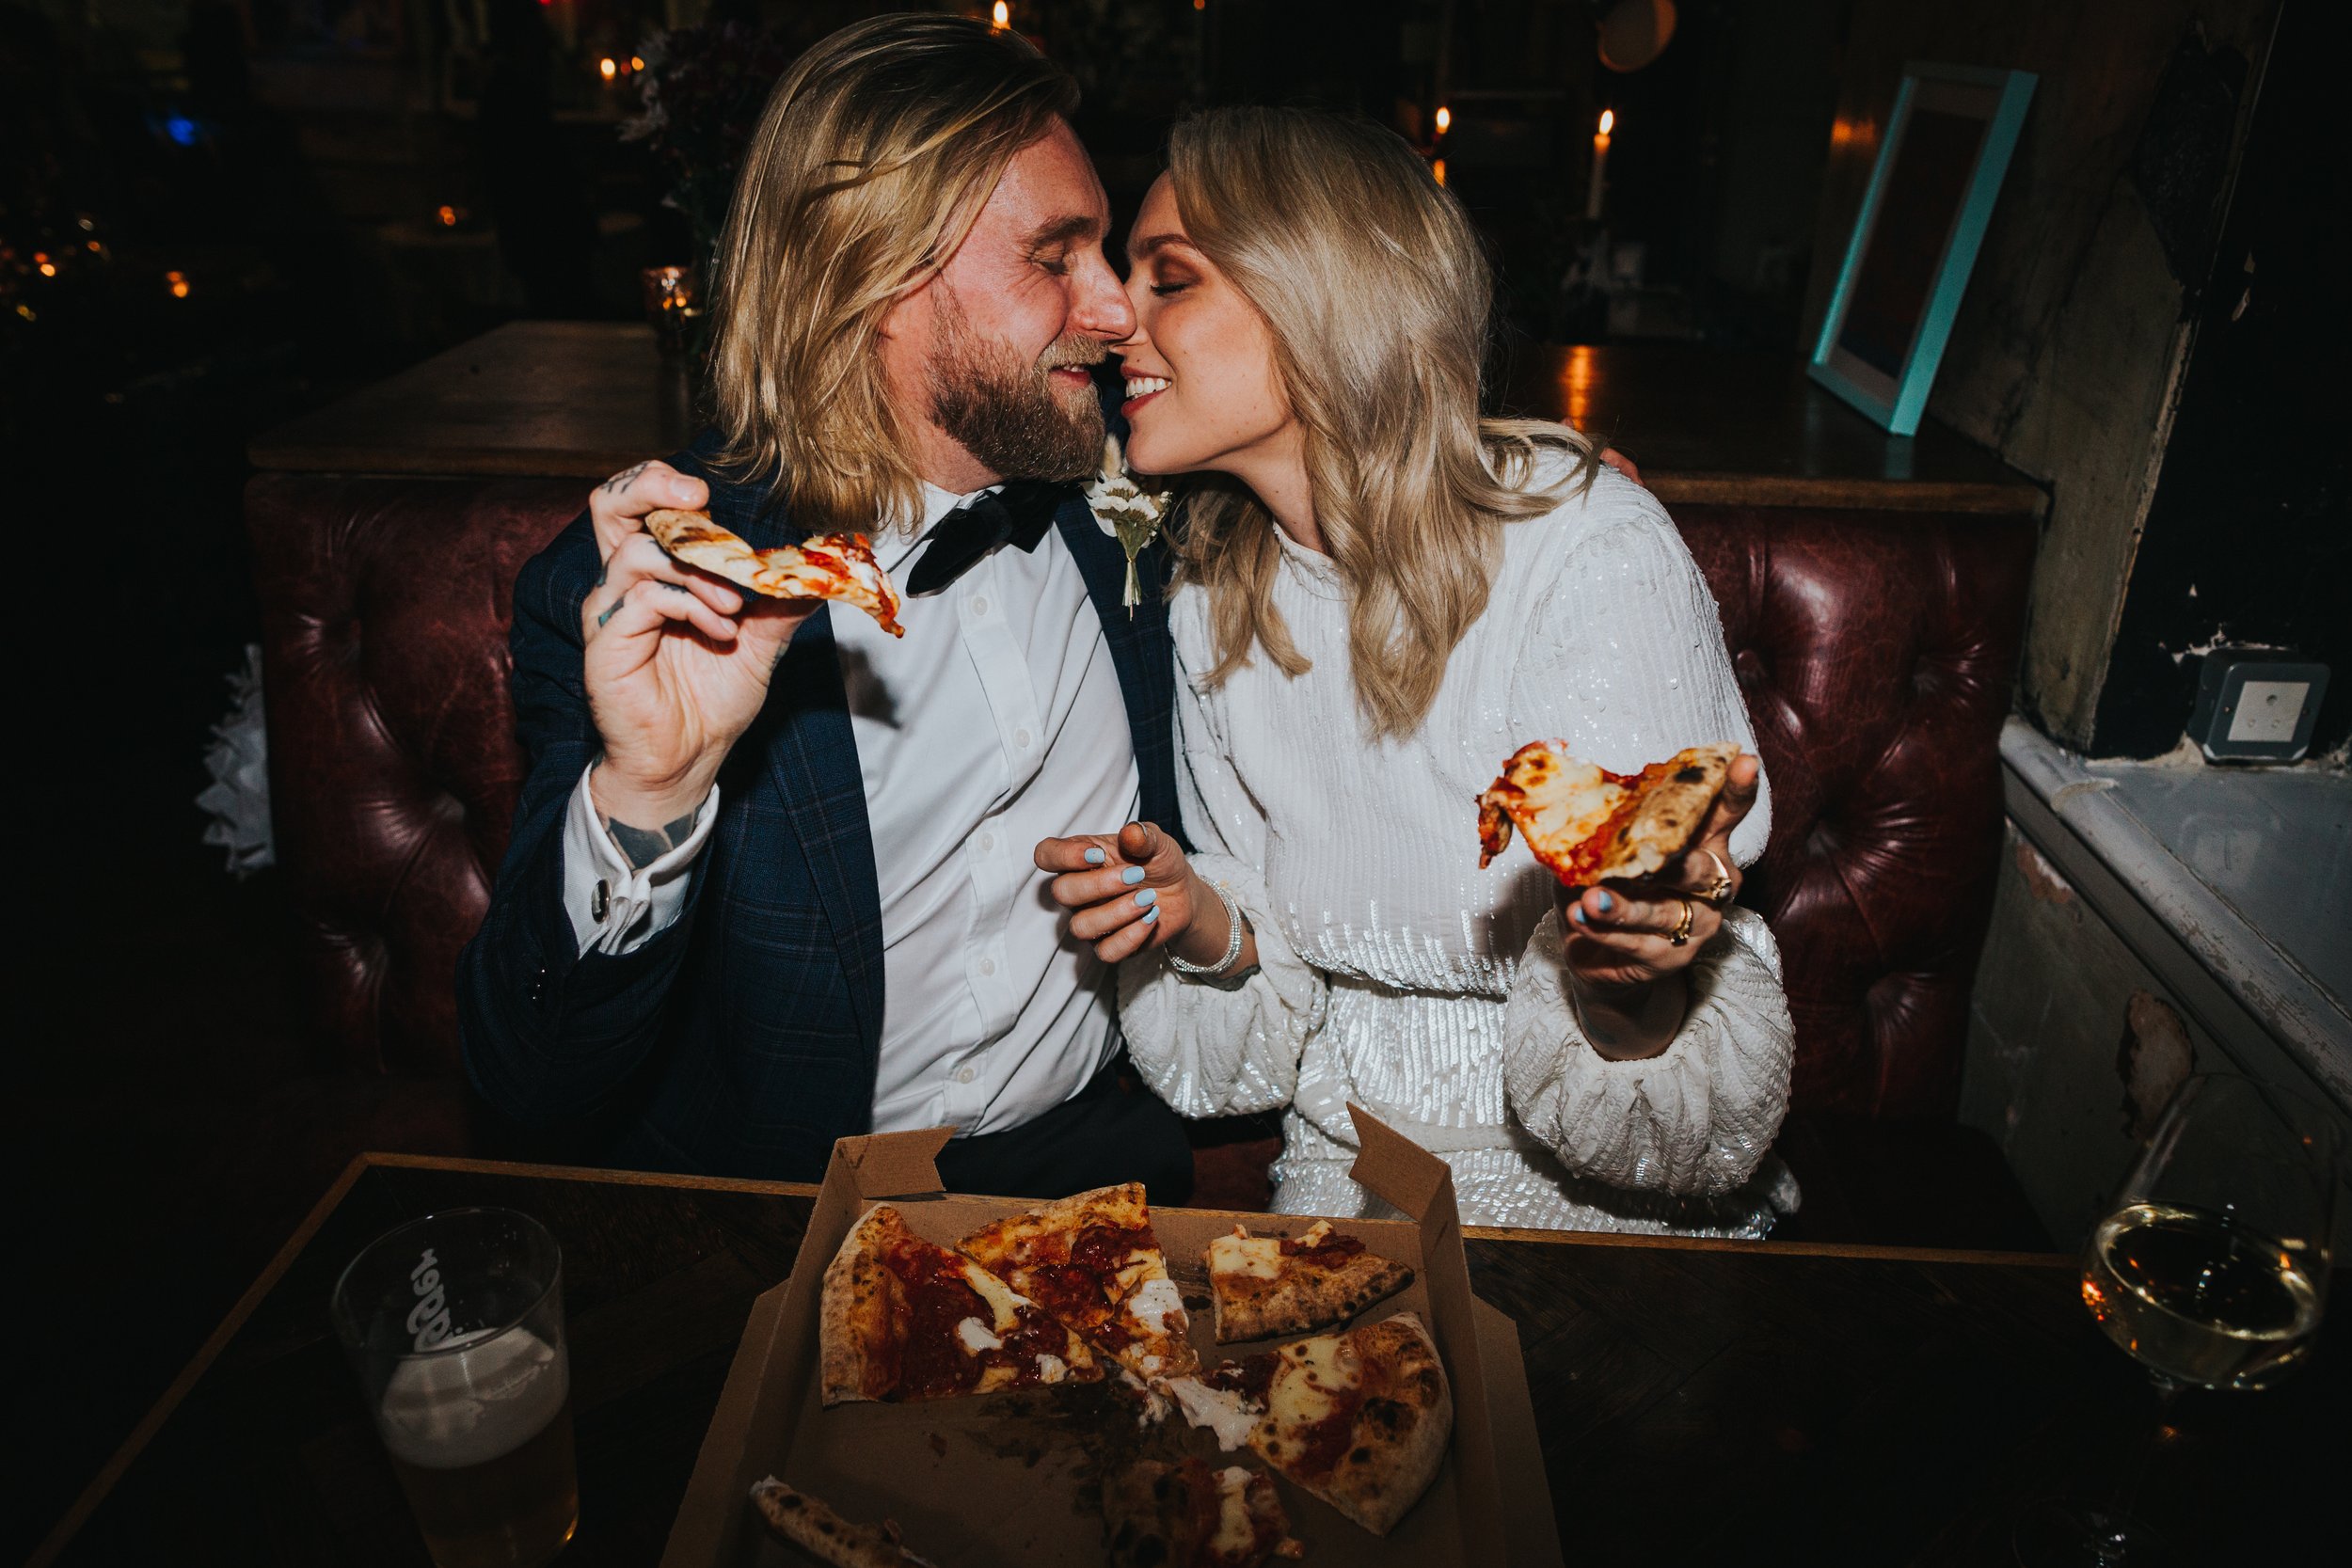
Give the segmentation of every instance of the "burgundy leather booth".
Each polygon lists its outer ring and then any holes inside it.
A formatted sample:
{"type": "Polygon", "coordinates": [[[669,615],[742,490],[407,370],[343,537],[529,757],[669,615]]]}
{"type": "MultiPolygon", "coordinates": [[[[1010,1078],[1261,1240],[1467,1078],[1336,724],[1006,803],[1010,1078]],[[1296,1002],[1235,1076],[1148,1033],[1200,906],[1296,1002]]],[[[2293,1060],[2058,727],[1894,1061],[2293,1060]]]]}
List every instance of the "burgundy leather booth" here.
{"type": "MultiPolygon", "coordinates": [[[[2001,814],[1996,737],[2010,697],[2034,539],[2028,516],[1677,505],[1676,517],[1715,592],[1774,792],[1772,846],[1744,896],[1769,917],[1782,944],[1799,1045],[1794,1098],[1798,1109],[1899,1118],[1948,1117],[1956,1102],[1970,990],[1990,909],[2001,814]]],[[[264,474],[251,483],[247,508],[265,622],[264,665],[278,852],[301,915],[319,1017],[349,1069],[365,1074],[449,1076],[458,1069],[452,978],[457,953],[483,915],[523,771],[509,705],[505,639],[516,570],[583,505],[584,482],[264,474]]]]}

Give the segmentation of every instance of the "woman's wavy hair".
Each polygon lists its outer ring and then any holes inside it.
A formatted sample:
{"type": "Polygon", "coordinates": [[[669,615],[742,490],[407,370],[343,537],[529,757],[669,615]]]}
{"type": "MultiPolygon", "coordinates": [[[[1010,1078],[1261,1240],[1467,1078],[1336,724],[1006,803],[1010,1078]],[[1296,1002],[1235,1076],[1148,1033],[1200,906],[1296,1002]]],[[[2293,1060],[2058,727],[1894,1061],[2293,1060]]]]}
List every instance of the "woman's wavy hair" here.
{"type": "Polygon", "coordinates": [[[890,398],[877,348],[879,328],[893,303],[935,275],[955,252],[1013,155],[1076,109],[1076,85],[1019,35],[952,15],[890,14],[844,27],[812,47],[775,86],[752,140],[719,247],[712,377],[728,469],[767,476],[797,524],[817,530],[870,529],[878,518],[919,515],[919,479],[908,458],[913,442],[890,398]]]}
{"type": "MultiPolygon", "coordinates": [[[[1544,421],[1481,419],[1479,405],[1492,295],[1491,271],[1465,213],[1402,137],[1369,122],[1302,109],[1228,106],[1181,120],[1169,141],[1169,178],[1186,233],[1269,325],[1279,383],[1299,423],[1317,524],[1350,597],[1350,657],[1359,706],[1374,736],[1403,736],[1419,730],[1438,694],[1453,650],[1485,610],[1502,552],[1502,525],[1546,513],[1592,481],[1595,448],[1576,431],[1544,421]],[[1567,471],[1538,483],[1536,460],[1548,451],[1567,456],[1567,471]]],[[[1272,599],[1281,551],[1275,520],[1245,485],[1213,478],[1188,485],[1188,517],[1179,547],[1184,577],[1205,587],[1216,661],[1206,678],[1220,684],[1260,647],[1288,675],[1309,669],[1272,599]]]]}

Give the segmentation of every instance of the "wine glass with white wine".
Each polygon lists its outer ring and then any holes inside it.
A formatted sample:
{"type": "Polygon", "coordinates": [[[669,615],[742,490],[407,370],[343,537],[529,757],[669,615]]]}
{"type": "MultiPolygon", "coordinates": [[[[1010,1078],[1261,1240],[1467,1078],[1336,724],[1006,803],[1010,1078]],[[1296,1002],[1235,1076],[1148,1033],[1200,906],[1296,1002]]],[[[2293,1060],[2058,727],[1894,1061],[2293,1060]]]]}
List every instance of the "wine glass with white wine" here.
{"type": "MultiPolygon", "coordinates": [[[[2328,1277],[2339,1139],[2331,1117],[2302,1094],[2254,1079],[2206,1073],[2185,1080],[2087,1246],[2080,1287],[2084,1302],[2106,1336],[2152,1374],[2165,1413],[2183,1388],[2258,1390],[2289,1373],[2309,1355],[2321,1323],[2328,1277]]],[[[2018,1560],[2028,1568],[2072,1564],[2117,1568],[2168,1560],[2163,1539],[2132,1513],[2156,1433],[2152,1429],[2111,1501],[2103,1506],[2048,1504],[2021,1519],[2014,1538],[2018,1560]]]]}

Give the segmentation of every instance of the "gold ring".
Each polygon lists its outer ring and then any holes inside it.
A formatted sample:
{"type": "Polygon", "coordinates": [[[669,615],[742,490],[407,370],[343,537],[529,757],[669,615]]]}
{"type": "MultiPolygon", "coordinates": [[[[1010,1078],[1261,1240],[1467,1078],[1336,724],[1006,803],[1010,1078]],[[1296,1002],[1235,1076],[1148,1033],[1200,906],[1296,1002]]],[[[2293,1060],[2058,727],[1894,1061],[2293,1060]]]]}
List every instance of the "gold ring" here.
{"type": "Polygon", "coordinates": [[[1667,939],[1671,946],[1681,947],[1688,943],[1695,919],[1695,909],[1692,900],[1686,897],[1681,900],[1683,911],[1678,926],[1668,935],[1667,939]]]}
{"type": "Polygon", "coordinates": [[[1729,869],[1713,851],[1702,848],[1698,852],[1705,855],[1715,866],[1717,875],[1713,882],[1698,896],[1711,905],[1720,907],[1728,901],[1734,892],[1734,883],[1729,869]]]}

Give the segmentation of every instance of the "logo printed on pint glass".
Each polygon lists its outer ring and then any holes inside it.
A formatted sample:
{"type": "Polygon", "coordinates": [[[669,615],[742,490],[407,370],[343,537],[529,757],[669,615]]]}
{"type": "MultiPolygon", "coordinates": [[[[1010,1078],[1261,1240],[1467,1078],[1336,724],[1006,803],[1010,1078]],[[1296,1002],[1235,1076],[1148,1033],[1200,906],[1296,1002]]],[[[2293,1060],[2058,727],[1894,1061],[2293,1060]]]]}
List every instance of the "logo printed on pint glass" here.
{"type": "Polygon", "coordinates": [[[431,1248],[426,1248],[409,1276],[413,1292],[420,1298],[405,1320],[405,1327],[413,1337],[413,1350],[421,1352],[438,1344],[449,1337],[452,1323],[436,1255],[431,1248]]]}

